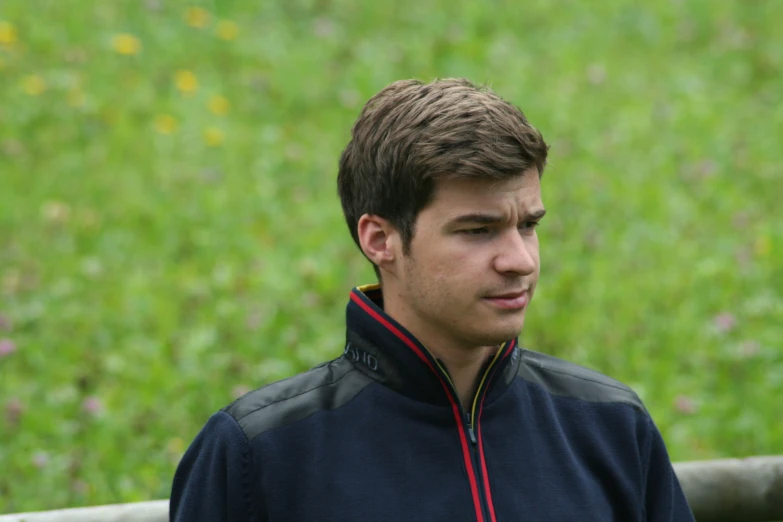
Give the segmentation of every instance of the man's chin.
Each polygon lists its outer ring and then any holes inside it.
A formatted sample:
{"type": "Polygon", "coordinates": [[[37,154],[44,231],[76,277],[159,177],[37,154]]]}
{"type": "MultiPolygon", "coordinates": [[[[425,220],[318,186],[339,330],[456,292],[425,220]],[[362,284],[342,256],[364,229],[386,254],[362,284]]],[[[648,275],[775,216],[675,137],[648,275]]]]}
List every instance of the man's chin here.
{"type": "Polygon", "coordinates": [[[522,331],[524,323],[524,316],[517,324],[500,326],[492,331],[483,331],[481,337],[485,340],[480,344],[486,346],[498,345],[516,338],[519,336],[522,331]]]}

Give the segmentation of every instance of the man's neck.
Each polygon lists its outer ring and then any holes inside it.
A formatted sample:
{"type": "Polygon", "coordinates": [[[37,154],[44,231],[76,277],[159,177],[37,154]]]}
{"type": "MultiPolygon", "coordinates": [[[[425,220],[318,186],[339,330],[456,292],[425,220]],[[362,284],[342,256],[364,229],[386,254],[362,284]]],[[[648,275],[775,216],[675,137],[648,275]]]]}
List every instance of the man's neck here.
{"type": "Polygon", "coordinates": [[[425,323],[420,322],[417,316],[398,299],[394,298],[394,290],[384,288],[384,311],[411,332],[436,358],[441,360],[447,369],[463,408],[469,409],[471,407],[478,383],[479,373],[490,355],[495,352],[496,346],[468,346],[456,339],[445,337],[439,330],[433,330],[425,323]]]}
{"type": "Polygon", "coordinates": [[[480,376],[479,373],[488,359],[497,347],[491,346],[473,348],[469,350],[451,349],[435,345],[429,346],[424,341],[420,339],[435,357],[441,360],[448,370],[450,376],[463,408],[468,412],[471,408],[480,376]]]}

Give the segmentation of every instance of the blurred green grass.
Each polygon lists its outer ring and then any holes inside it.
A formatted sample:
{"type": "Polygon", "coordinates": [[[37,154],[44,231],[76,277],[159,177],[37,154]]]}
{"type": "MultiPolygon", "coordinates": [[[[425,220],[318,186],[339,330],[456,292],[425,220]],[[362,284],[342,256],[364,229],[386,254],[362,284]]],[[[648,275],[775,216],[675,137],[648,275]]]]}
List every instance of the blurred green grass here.
{"type": "Polygon", "coordinates": [[[498,93],[520,106],[553,146],[543,188],[549,214],[541,230],[543,277],[523,335],[523,344],[598,369],[634,386],[654,416],[676,460],[783,453],[783,216],[780,142],[783,137],[781,2],[767,1],[545,2],[295,0],[263,3],[242,0],[196,3],[125,0],[105,3],[5,0],[0,5],[0,470],[0,513],[167,497],[176,463],[207,417],[241,392],[302,370],[341,353],[344,306],[351,286],[372,281],[372,272],[353,245],[342,220],[335,185],[337,161],[362,102],[394,79],[463,76],[492,85],[498,93]]]}

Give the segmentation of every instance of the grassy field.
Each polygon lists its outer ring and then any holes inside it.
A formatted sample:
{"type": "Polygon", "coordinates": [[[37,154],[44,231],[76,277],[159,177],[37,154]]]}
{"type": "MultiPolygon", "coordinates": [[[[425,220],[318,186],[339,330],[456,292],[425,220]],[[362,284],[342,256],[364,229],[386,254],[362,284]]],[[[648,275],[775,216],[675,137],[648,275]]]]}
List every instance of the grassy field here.
{"type": "Polygon", "coordinates": [[[523,334],[523,344],[601,370],[633,386],[647,404],[676,460],[783,453],[783,105],[782,1],[544,2],[289,0],[284,2],[120,0],[114,2],[1,0],[0,11],[0,513],[165,498],[182,452],[211,414],[241,393],[337,356],[342,350],[344,308],[350,287],[373,281],[372,271],[352,244],[340,212],[335,183],[337,160],[363,101],[394,79],[463,76],[485,83],[521,107],[553,147],[542,189],[549,214],[540,230],[543,276],[523,334]]]}

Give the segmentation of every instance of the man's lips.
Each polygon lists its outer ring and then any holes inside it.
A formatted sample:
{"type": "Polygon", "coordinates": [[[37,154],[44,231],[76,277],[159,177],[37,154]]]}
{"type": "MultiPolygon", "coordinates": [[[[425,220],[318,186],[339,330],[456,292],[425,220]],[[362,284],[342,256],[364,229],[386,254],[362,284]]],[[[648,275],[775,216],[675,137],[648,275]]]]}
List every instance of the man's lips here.
{"type": "Polygon", "coordinates": [[[496,306],[505,309],[521,309],[528,305],[529,299],[529,294],[526,290],[522,292],[508,293],[492,296],[485,297],[486,300],[496,306]]]}

